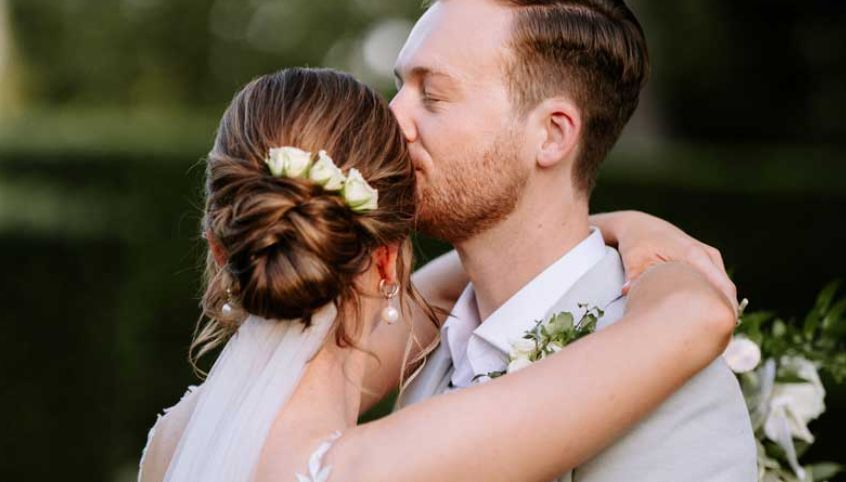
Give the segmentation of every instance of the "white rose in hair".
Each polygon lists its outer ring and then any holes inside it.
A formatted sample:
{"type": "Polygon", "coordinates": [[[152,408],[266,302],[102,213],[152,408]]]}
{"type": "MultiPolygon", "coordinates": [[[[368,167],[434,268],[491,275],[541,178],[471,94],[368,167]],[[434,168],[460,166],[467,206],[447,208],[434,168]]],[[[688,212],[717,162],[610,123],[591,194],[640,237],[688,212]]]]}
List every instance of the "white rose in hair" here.
{"type": "Polygon", "coordinates": [[[318,155],[318,159],[309,171],[309,178],[316,183],[321,185],[325,189],[331,191],[340,191],[344,186],[346,178],[343,173],[336,165],[333,160],[325,151],[321,150],[318,155]]]}
{"type": "Polygon", "coordinates": [[[281,149],[282,151],[281,155],[284,157],[284,172],[285,176],[293,178],[300,177],[305,177],[308,173],[309,168],[312,163],[312,153],[293,147],[286,147],[281,149]]]}
{"type": "Polygon", "coordinates": [[[343,188],[343,195],[348,205],[356,212],[363,212],[373,210],[378,207],[378,192],[369,185],[357,169],[351,168],[349,172],[343,188]]]}
{"type": "Polygon", "coordinates": [[[723,354],[724,359],[733,372],[738,373],[745,373],[750,371],[757,367],[761,360],[761,351],[758,345],[744,336],[738,335],[733,338],[723,354]]]}
{"type": "Polygon", "coordinates": [[[285,176],[288,177],[299,177],[305,175],[312,162],[312,153],[293,147],[283,147],[281,148],[270,148],[269,155],[265,160],[272,174],[277,177],[285,176]]]}
{"type": "Polygon", "coordinates": [[[285,157],[283,149],[279,148],[273,148],[269,150],[269,154],[265,161],[272,175],[276,177],[281,177],[285,171],[285,157]]]}

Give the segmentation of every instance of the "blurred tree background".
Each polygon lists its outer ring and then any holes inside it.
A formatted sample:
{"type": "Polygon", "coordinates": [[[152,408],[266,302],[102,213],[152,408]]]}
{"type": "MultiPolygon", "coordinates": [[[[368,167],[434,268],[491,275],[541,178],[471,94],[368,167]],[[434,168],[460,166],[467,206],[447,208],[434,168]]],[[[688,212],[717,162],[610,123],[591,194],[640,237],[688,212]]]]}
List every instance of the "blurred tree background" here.
{"type": "MultiPolygon", "coordinates": [[[[0,442],[0,480],[132,481],[146,433],[158,410],[175,402],[193,378],[185,355],[197,316],[203,243],[198,235],[201,201],[202,157],[211,145],[216,122],[235,90],[254,76],[291,65],[330,66],[350,71],[391,96],[393,58],[421,9],[418,0],[0,0],[0,263],[5,269],[0,291],[6,333],[0,357],[4,438],[0,442]]],[[[821,286],[846,274],[846,151],[846,29],[846,4],[837,0],[686,0],[682,1],[632,0],[652,46],[653,76],[636,117],[606,164],[594,200],[594,210],[641,209],[659,215],[721,249],[752,309],[771,309],[787,316],[805,314],[821,286]]],[[[829,411],[811,427],[820,436],[808,459],[846,461],[837,439],[846,420],[846,390],[829,393],[829,411]]],[[[445,247],[424,238],[419,245],[426,256],[445,247]]]]}

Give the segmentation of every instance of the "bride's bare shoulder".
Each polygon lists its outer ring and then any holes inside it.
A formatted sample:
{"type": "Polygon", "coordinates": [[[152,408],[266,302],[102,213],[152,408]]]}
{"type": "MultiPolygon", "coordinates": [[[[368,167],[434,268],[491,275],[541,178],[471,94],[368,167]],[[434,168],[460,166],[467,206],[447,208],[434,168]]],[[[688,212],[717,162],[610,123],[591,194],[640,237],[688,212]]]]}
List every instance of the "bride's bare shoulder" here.
{"type": "Polygon", "coordinates": [[[197,402],[202,386],[197,387],[190,387],[177,404],[165,410],[163,415],[159,416],[156,422],[150,431],[140,464],[140,473],[139,482],[157,482],[163,480],[178,443],[189,421],[197,402]]]}

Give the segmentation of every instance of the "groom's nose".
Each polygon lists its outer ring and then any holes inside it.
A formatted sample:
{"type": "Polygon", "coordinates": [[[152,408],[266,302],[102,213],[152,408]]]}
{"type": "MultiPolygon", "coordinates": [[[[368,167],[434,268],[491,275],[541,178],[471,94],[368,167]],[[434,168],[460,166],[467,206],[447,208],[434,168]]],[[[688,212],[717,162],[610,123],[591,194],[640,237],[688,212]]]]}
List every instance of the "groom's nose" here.
{"type": "Polygon", "coordinates": [[[409,109],[407,91],[400,89],[390,103],[390,107],[397,119],[404,136],[406,140],[409,144],[414,143],[417,139],[418,133],[409,109]]]}

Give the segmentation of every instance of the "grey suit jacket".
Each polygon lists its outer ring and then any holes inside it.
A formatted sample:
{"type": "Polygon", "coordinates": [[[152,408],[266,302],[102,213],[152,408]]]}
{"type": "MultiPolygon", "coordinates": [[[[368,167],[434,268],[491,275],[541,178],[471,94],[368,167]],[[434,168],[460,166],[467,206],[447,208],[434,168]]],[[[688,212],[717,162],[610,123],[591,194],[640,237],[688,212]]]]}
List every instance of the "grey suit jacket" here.
{"type": "MultiPolygon", "coordinates": [[[[756,447],[746,406],[735,377],[722,360],[718,359],[686,384],[649,416],[611,446],[583,465],[557,479],[563,482],[755,482],[757,478],[756,447]]],[[[606,311],[599,323],[599,330],[623,317],[626,299],[620,295],[624,279],[623,267],[618,252],[608,247],[604,258],[579,280],[549,311],[547,316],[564,311],[578,312],[578,303],[596,306],[606,311]]],[[[423,370],[401,396],[398,407],[409,405],[444,392],[449,384],[453,368],[449,350],[442,343],[429,358],[423,370]]]]}

